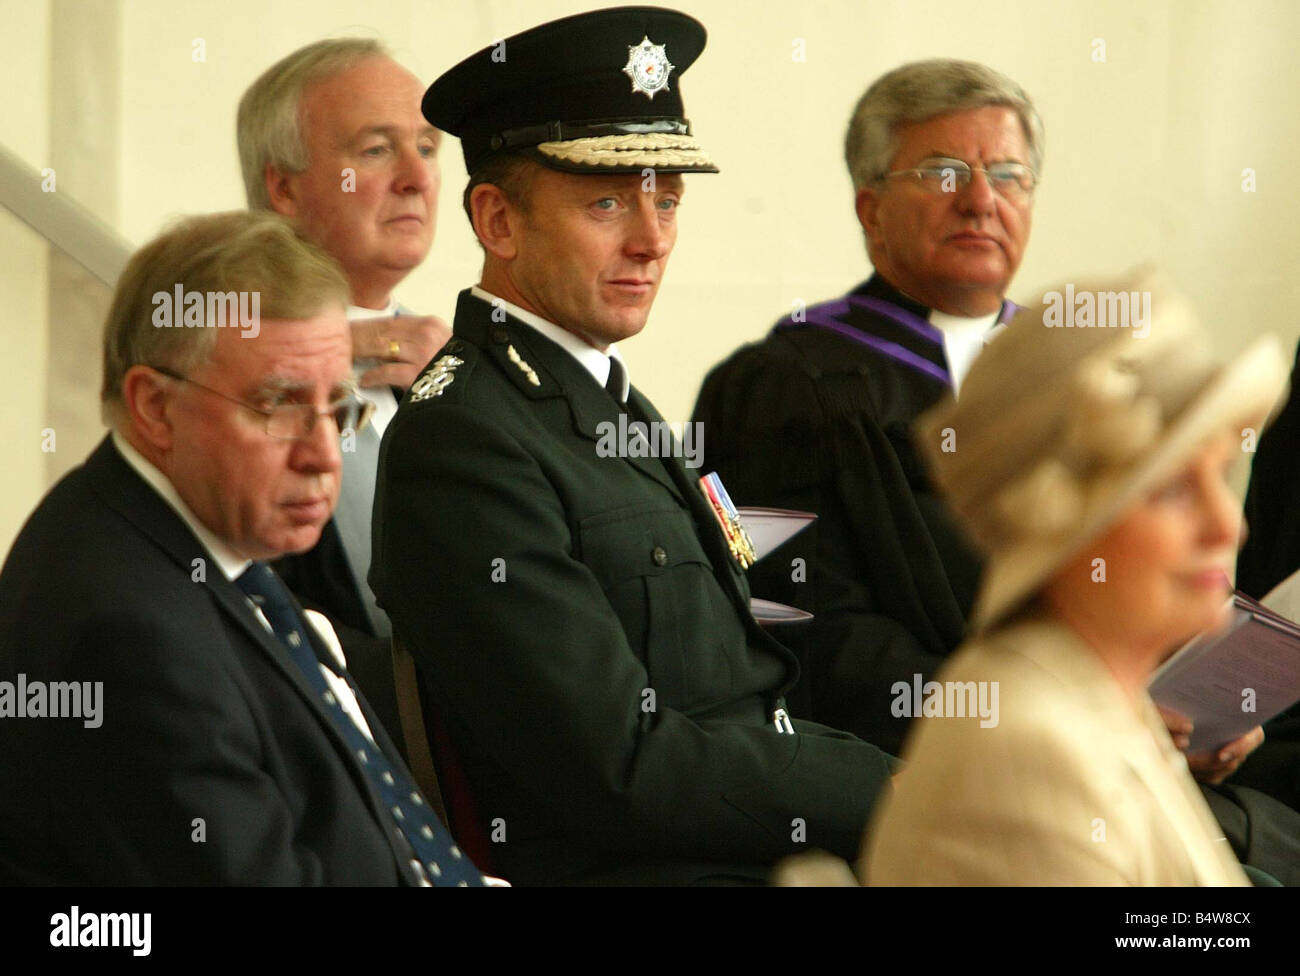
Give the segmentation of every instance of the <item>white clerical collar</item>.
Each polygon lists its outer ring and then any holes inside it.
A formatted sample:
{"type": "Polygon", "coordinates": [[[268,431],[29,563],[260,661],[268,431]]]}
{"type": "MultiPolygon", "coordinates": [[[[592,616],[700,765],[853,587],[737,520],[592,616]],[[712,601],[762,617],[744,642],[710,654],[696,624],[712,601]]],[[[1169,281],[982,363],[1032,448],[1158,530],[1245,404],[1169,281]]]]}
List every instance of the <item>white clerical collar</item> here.
{"type": "Polygon", "coordinates": [[[114,445],[123,458],[132,468],[177,514],[185,523],[212,557],[228,580],[236,580],[252,562],[248,559],[239,555],[203,524],[182,499],[172,483],[160,470],[144,457],[116,430],[111,434],[114,445]]]}
{"type": "Polygon", "coordinates": [[[943,333],[944,343],[954,395],[958,394],[961,383],[992,332],[1001,313],[1000,309],[987,315],[972,318],[955,316],[936,310],[930,310],[929,323],[943,333]]]}
{"type": "Polygon", "coordinates": [[[609,345],[607,353],[603,353],[573,333],[507,301],[492,294],[476,284],[471,289],[471,294],[489,304],[500,305],[510,315],[522,321],[565,350],[593,376],[599,386],[605,387],[609,377],[611,359],[617,359],[623,367],[623,388],[620,400],[626,402],[630,387],[630,381],[625,362],[615,344],[609,345]]]}
{"type": "Polygon", "coordinates": [[[959,317],[931,309],[928,322],[946,334],[950,333],[964,334],[970,332],[982,335],[995,325],[1001,313],[1001,309],[984,316],[972,317],[959,317]]]}

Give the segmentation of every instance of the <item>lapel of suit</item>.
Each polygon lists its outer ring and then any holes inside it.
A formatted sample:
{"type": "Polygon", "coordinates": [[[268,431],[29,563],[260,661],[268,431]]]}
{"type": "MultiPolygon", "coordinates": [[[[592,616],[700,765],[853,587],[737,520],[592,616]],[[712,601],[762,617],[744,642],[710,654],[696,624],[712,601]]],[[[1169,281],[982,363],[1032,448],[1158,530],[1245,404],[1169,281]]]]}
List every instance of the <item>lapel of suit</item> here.
{"type": "MultiPolygon", "coordinates": [[[[459,295],[454,332],[479,346],[526,397],[537,400],[564,396],[569,406],[575,433],[592,442],[593,454],[604,445],[623,446],[622,436],[633,437],[629,424],[633,418],[623,416],[618,404],[571,354],[527,324],[511,316],[503,308],[495,314],[491,305],[466,290],[459,295]]],[[[623,460],[682,500],[679,488],[658,458],[630,456],[629,452],[619,451],[623,460]]]]}
{"type": "MultiPolygon", "coordinates": [[[[242,591],[222,573],[207,550],[171,506],[131,468],[114,447],[110,437],[105,439],[86,463],[95,489],[107,504],[149,538],[177,564],[178,570],[208,590],[221,612],[242,631],[294,688],[330,734],[339,749],[351,757],[351,750],[315,693],[278,638],[261,623],[242,591]],[[203,571],[203,579],[195,579],[200,567],[203,571]]],[[[303,621],[316,657],[334,668],[334,662],[295,599],[295,607],[303,621]]]]}

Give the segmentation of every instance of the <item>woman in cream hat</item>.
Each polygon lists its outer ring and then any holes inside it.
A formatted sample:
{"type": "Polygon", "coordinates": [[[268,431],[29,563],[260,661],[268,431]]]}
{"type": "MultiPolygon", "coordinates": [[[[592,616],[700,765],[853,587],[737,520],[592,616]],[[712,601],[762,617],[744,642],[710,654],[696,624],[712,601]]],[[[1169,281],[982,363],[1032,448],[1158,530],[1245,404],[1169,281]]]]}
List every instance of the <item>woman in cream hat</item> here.
{"type": "Polygon", "coordinates": [[[988,560],[969,639],[937,677],[940,700],[927,688],[925,710],[905,754],[909,762],[869,832],[860,871],[870,883],[1245,884],[1245,878],[1144,688],[1154,668],[1186,639],[1220,621],[1240,532],[1240,506],[1225,478],[1284,387],[1286,367],[1273,337],[1261,340],[1226,365],[1216,362],[1187,302],[1153,274],[1141,272],[1124,281],[1063,287],[1018,314],[973,365],[957,401],[942,402],[917,423],[917,439],[954,511],[988,560]]]}

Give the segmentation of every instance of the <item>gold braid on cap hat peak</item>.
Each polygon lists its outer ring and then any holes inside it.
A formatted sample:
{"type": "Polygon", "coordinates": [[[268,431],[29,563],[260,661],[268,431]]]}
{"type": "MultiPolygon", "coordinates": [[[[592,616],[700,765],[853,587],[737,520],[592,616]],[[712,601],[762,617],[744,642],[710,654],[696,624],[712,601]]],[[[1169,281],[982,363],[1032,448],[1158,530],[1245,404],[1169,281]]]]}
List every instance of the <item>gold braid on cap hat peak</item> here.
{"type": "Polygon", "coordinates": [[[1106,357],[1089,359],[1081,365],[1064,397],[1064,422],[1059,436],[1060,452],[1040,459],[1025,475],[1009,483],[993,499],[997,528],[1005,544],[1031,540],[1039,542],[1061,537],[1081,528],[1092,499],[1101,496],[1124,471],[1156,442],[1162,428],[1162,411],[1155,397],[1140,394],[1140,382],[1131,358],[1106,357]]]}
{"type": "Polygon", "coordinates": [[[547,156],[571,163],[622,166],[642,164],[650,168],[657,166],[714,166],[712,160],[705,155],[699,145],[689,137],[664,133],[631,133],[541,143],[535,148],[547,156]]]}

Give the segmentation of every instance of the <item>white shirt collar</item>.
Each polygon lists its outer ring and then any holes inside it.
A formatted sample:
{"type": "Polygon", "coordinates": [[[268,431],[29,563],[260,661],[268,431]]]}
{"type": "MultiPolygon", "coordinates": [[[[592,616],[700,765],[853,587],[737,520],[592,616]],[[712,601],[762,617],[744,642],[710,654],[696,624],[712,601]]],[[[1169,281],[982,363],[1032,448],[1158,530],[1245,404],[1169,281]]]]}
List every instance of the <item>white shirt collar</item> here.
{"type": "Polygon", "coordinates": [[[930,310],[929,323],[943,333],[945,351],[954,393],[956,395],[965,376],[988,339],[1001,313],[1001,309],[987,315],[973,318],[955,316],[935,310],[930,310]]]}
{"type": "Polygon", "coordinates": [[[131,467],[177,514],[198,539],[217,564],[227,579],[233,581],[251,564],[250,560],[238,554],[203,524],[184,502],[171,482],[160,470],[138,452],[116,429],[111,435],[113,443],[123,458],[131,467]]]}
{"type": "Polygon", "coordinates": [[[630,387],[630,380],[625,362],[615,343],[610,345],[607,353],[602,353],[571,332],[497,296],[476,285],[471,287],[471,294],[490,304],[499,304],[510,315],[522,321],[565,350],[593,376],[599,386],[604,388],[609,378],[611,358],[616,359],[623,365],[624,386],[620,399],[626,402],[630,387]]]}
{"type": "Polygon", "coordinates": [[[346,316],[349,321],[357,321],[385,317],[391,317],[397,314],[399,306],[395,298],[391,298],[384,308],[377,309],[348,305],[346,309],[346,316]]]}

